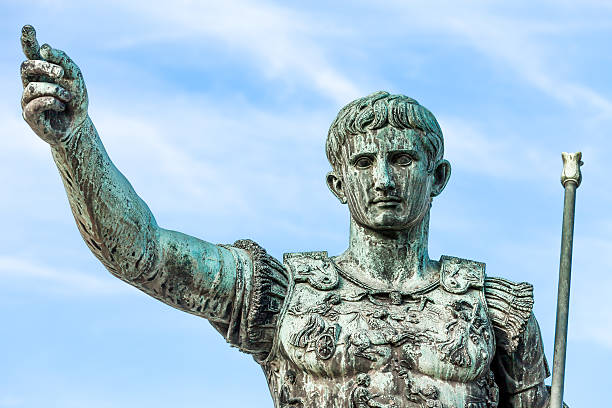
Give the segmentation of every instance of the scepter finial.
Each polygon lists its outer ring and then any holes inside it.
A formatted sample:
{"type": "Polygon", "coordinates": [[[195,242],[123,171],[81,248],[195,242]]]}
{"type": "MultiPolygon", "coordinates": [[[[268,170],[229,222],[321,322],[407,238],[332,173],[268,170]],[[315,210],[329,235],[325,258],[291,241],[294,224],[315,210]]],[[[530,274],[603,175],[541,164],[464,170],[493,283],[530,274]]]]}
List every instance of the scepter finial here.
{"type": "Polygon", "coordinates": [[[569,180],[575,182],[577,188],[580,185],[582,177],[581,175],[580,166],[584,164],[581,160],[582,152],[570,153],[562,152],[563,168],[561,176],[561,182],[564,187],[569,180]]]}

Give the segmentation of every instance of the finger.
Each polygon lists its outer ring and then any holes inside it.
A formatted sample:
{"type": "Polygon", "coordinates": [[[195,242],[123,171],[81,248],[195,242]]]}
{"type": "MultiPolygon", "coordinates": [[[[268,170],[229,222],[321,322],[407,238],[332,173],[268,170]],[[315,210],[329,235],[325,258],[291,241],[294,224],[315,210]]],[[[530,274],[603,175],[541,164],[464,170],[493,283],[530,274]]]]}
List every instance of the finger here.
{"type": "Polygon", "coordinates": [[[57,49],[53,48],[47,44],[43,44],[43,45],[40,49],[40,53],[43,58],[48,61],[56,64],[60,66],[64,69],[65,75],[69,78],[76,79],[80,71],[78,67],[72,60],[64,51],[57,49]]]}
{"type": "Polygon", "coordinates": [[[44,126],[46,128],[45,122],[47,122],[45,117],[44,112],[49,111],[55,111],[59,112],[65,110],[65,106],[62,102],[55,98],[50,96],[45,96],[33,100],[27,104],[23,110],[23,118],[29,123],[38,127],[44,126]]]}
{"type": "Polygon", "coordinates": [[[25,88],[22,96],[21,105],[23,109],[32,100],[45,96],[51,96],[58,99],[62,102],[65,103],[69,102],[72,94],[58,84],[42,82],[30,82],[25,88]]]}
{"type": "Polygon", "coordinates": [[[42,77],[46,77],[57,80],[62,78],[64,74],[64,70],[61,66],[41,60],[25,60],[21,66],[21,75],[24,86],[31,81],[38,81],[42,77]]]}
{"type": "Polygon", "coordinates": [[[33,26],[29,25],[25,25],[22,29],[21,42],[23,51],[26,57],[31,60],[37,60],[42,59],[39,50],[39,46],[38,42],[36,38],[36,32],[33,26]]]}
{"type": "Polygon", "coordinates": [[[45,96],[33,100],[27,104],[23,111],[23,116],[26,121],[41,138],[49,143],[53,143],[57,141],[57,130],[55,129],[53,123],[58,124],[58,115],[52,115],[49,113],[65,111],[65,105],[56,98],[49,96],[45,96]]]}

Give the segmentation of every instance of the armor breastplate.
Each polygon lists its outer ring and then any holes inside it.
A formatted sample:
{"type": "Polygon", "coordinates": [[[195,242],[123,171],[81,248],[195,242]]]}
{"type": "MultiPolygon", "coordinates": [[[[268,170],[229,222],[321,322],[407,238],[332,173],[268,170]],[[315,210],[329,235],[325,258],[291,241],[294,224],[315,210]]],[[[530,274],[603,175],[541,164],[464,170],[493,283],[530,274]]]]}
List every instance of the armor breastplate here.
{"type": "Polygon", "coordinates": [[[344,273],[323,251],[285,255],[285,264],[292,274],[293,286],[287,298],[277,338],[277,347],[263,366],[277,407],[406,407],[475,408],[496,407],[498,397],[490,366],[496,347],[483,290],[485,264],[442,256],[439,280],[415,292],[407,293],[370,290],[344,273]]]}

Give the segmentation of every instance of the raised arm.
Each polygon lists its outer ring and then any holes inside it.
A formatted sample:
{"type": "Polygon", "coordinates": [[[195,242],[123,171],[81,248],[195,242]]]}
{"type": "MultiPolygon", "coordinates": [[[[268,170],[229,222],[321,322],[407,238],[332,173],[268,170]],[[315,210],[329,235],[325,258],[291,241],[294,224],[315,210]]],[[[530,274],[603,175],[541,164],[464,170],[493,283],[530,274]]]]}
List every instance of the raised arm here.
{"type": "Polygon", "coordinates": [[[267,312],[271,323],[273,309],[278,311],[283,295],[282,288],[276,290],[277,295],[265,294],[267,304],[275,303],[269,296],[276,296],[277,302],[265,310],[251,310],[252,298],[252,287],[267,275],[278,284],[286,286],[282,268],[254,244],[227,246],[216,245],[176,232],[159,228],[149,209],[109,158],[87,113],[88,97],[81,71],[64,52],[45,45],[39,48],[33,27],[25,26],[22,32],[22,46],[27,59],[22,65],[21,72],[24,89],[22,100],[23,116],[34,132],[51,146],[52,154],[63,181],[78,228],[88,247],[112,274],[171,306],[206,318],[233,344],[248,352],[265,353],[271,341],[268,335],[265,345],[253,343],[244,338],[248,314],[261,318],[267,312]]]}

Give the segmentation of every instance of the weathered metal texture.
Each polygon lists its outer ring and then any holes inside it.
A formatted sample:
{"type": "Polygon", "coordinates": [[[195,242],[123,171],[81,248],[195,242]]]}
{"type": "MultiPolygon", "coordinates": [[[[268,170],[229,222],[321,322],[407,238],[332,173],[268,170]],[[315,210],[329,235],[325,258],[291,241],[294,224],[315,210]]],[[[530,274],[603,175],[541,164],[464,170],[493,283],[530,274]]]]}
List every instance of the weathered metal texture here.
{"type": "Polygon", "coordinates": [[[582,156],[581,152],[571,153],[562,153],[563,167],[561,182],[565,189],[562,230],[557,306],[553,370],[553,377],[551,391],[551,408],[562,408],[563,400],[568,326],[571,273],[576,190],[581,182],[582,178],[580,169],[582,156]]]}
{"type": "Polygon", "coordinates": [[[381,406],[438,406],[442,407],[489,406],[496,404],[498,391],[490,367],[495,351],[494,333],[488,317],[484,289],[484,264],[444,256],[439,276],[427,286],[410,292],[375,289],[358,280],[358,271],[348,267],[341,268],[324,252],[300,254],[285,254],[285,264],[292,273],[295,285],[280,327],[279,347],[264,365],[272,390],[282,388],[286,372],[296,373],[297,381],[292,385],[291,396],[301,399],[303,407],[350,406],[366,399],[381,406]]]}
{"type": "Polygon", "coordinates": [[[88,97],[80,70],[65,53],[45,45],[39,48],[33,27],[25,26],[21,41],[27,59],[22,66],[24,118],[38,136],[49,143],[64,184],[77,226],[89,248],[112,274],[173,307],[208,319],[230,344],[253,356],[265,372],[276,407],[338,407],[539,408],[547,406],[549,394],[543,382],[548,374],[539,328],[532,312],[532,285],[485,276],[483,263],[452,257],[430,260],[427,250],[431,200],[442,192],[450,176],[450,165],[443,157],[443,136],[434,115],[413,99],[380,91],[352,102],[342,109],[330,129],[326,147],[332,170],[327,176],[327,184],[339,201],[347,204],[351,215],[349,246],[343,254],[330,258],[326,252],[287,254],[282,265],[251,240],[240,240],[231,245],[217,245],[159,227],[150,211],[109,158],[87,112],[88,97]]]}

